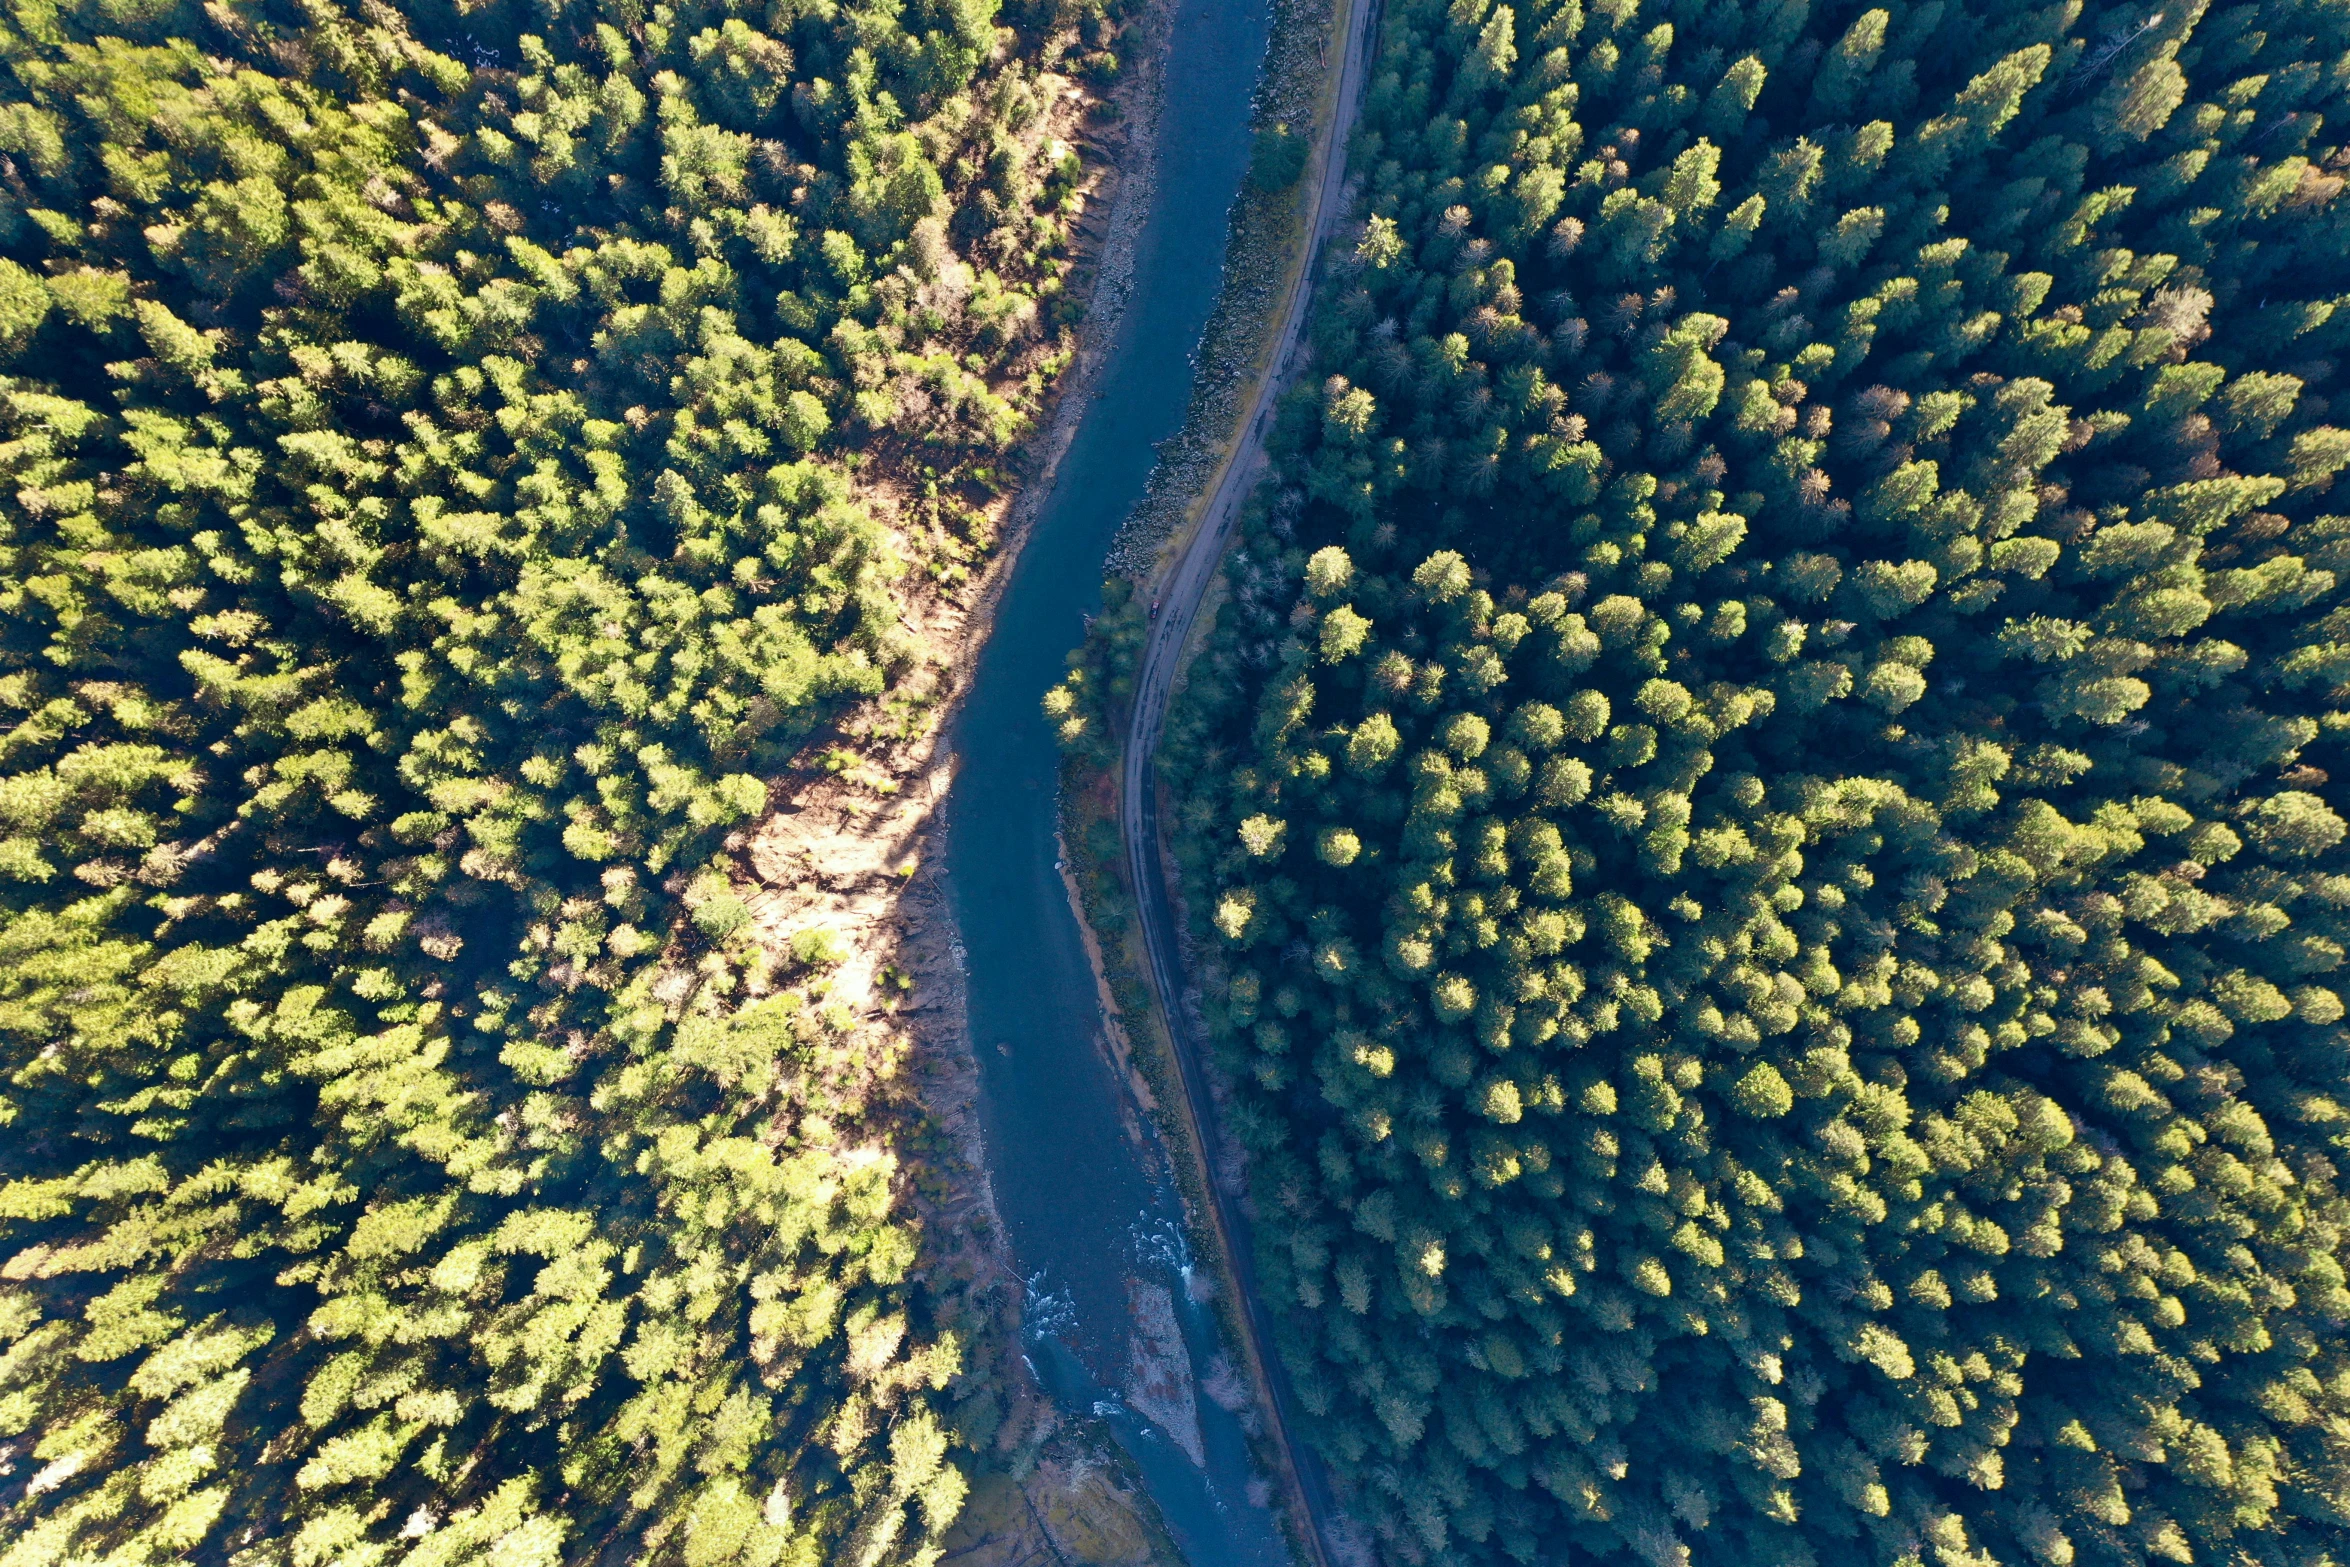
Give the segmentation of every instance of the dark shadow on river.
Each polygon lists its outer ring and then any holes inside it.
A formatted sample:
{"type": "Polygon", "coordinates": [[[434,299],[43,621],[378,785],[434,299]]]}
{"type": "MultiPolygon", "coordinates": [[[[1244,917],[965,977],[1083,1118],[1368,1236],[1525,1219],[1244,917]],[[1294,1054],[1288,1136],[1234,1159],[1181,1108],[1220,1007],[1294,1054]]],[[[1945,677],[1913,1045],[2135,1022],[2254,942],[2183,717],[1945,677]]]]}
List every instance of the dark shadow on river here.
{"type": "Polygon", "coordinates": [[[1029,1284],[1030,1362],[1066,1408],[1103,1415],[1132,1455],[1193,1567],[1266,1567],[1289,1560],[1271,1512],[1247,1499],[1251,1471],[1237,1420],[1202,1393],[1197,1398],[1208,1460],[1203,1473],[1165,1434],[1123,1406],[1131,1318],[1130,1279],[1168,1288],[1198,1377],[1218,1350],[1210,1310],[1190,1300],[1180,1207],[1158,1145],[1135,1137],[1128,1098],[1104,1057],[1099,1000],[1055,862],[1057,752],[1039,704],[1099,603],[1104,557],[1118,525],[1142,494],[1160,442],[1177,432],[1189,402],[1193,356],[1221,278],[1229,209],[1249,162],[1249,107],[1267,41],[1267,0],[1180,0],[1167,72],[1155,207],[1139,239],[1131,299],[1098,388],[1014,569],[953,739],[959,766],[948,807],[947,866],[965,959],[990,1171],[1014,1255],[1029,1284]]]}

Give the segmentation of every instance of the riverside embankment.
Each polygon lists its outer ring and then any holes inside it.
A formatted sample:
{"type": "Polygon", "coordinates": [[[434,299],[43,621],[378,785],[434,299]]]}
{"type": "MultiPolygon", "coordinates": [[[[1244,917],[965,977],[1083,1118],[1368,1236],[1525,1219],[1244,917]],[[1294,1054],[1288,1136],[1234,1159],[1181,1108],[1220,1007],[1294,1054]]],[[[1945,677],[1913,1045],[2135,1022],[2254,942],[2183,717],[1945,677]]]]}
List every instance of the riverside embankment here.
{"type": "Polygon", "coordinates": [[[1268,32],[1265,0],[1179,0],[1167,55],[1152,209],[1136,241],[1126,306],[1093,384],[1093,396],[1022,541],[954,728],[955,780],[946,808],[947,899],[959,940],[989,1180],[1016,1264],[1028,1282],[1027,1347],[1040,1379],[1066,1404],[1101,1415],[1129,1452],[1189,1560],[1199,1567],[1267,1567],[1288,1557],[1266,1485],[1251,1465],[1247,1387],[1223,1362],[1203,1269],[1193,1267],[1167,1158],[1111,1060],[1102,1001],[1059,870],[1056,837],[1057,745],[1037,705],[1099,604],[1102,561],[1119,524],[1142,493],[1162,441],[1180,427],[1189,401],[1193,353],[1220,286],[1227,214],[1250,161],[1250,105],[1268,32]]]}
{"type": "Polygon", "coordinates": [[[1162,846],[1154,755],[1198,615],[1221,563],[1232,527],[1264,467],[1263,441],[1276,399],[1306,367],[1305,328],[1323,252],[1345,214],[1348,134],[1356,116],[1377,23],[1378,0],[1352,0],[1344,14],[1344,51],[1334,74],[1331,125],[1303,213],[1303,244],[1278,315],[1265,370],[1243,405],[1237,432],[1190,523],[1150,585],[1159,606],[1142,649],[1120,771],[1117,808],[1148,981],[1157,1001],[1177,1066],[1175,1099],[1207,1193],[1205,1218],[1240,1297],[1237,1320],[1253,1372],[1271,1407],[1277,1446],[1310,1526],[1312,1553],[1327,1562],[1338,1533],[1329,1489],[1318,1462],[1294,1435],[1297,1416],[1285,1371],[1276,1358],[1272,1316],[1255,1285],[1251,1236],[1241,1188],[1215,1173],[1232,1164],[1209,1086],[1162,846]]]}

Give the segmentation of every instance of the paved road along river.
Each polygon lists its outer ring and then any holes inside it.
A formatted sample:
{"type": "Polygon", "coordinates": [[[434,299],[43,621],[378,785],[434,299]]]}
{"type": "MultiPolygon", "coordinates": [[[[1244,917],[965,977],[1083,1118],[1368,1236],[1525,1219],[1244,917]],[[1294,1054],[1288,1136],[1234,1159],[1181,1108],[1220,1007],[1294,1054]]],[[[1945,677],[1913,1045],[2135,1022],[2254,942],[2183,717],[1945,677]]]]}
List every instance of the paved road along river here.
{"type": "Polygon", "coordinates": [[[1206,1464],[1196,1467],[1170,1436],[1124,1406],[1136,1284],[1167,1290],[1198,1378],[1216,1352],[1213,1319],[1187,1292],[1190,1270],[1165,1155],[1135,1118],[1100,1049],[1103,1013],[1055,863],[1057,748],[1038,706],[1098,603],[1104,558],[1115,529],[1142,493],[1159,443],[1177,431],[1187,409],[1194,353],[1220,281],[1229,209],[1249,162],[1249,107],[1267,41],[1267,0],[1179,0],[1168,63],[1155,206],[1139,238],[1131,298],[1087,412],[1015,565],[953,739],[959,767],[947,811],[946,863],[965,959],[990,1171],[1016,1263],[1030,1281],[1030,1354],[1042,1378],[1066,1404],[1097,1407],[1132,1454],[1193,1567],[1271,1567],[1288,1559],[1271,1512],[1248,1498],[1249,1466],[1239,1422],[1208,1397],[1197,1397],[1206,1464]]]}

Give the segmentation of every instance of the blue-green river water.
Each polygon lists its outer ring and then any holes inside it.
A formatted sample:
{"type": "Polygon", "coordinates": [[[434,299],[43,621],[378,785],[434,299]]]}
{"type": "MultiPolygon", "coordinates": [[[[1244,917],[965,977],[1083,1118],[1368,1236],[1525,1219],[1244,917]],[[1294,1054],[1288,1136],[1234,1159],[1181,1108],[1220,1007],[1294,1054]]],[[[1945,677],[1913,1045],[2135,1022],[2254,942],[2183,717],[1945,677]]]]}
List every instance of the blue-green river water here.
{"type": "Polygon", "coordinates": [[[1122,1401],[1135,1280],[1170,1289],[1197,1376],[1218,1352],[1211,1312],[1191,1298],[1189,1258],[1164,1152],[1140,1124],[1100,1045],[1104,1014],[1056,864],[1057,752],[1039,705],[1099,604],[1105,555],[1117,527],[1142,494],[1160,442],[1177,432],[1189,402],[1194,354],[1220,282],[1230,208],[1248,166],[1250,105],[1267,42],[1267,0],[1180,0],[1166,71],[1156,198],[1138,242],[1130,299],[1091,402],[1015,565],[952,740],[959,766],[947,810],[946,863],[965,959],[988,1164],[1015,1261],[1028,1282],[1028,1354],[1042,1381],[1067,1408],[1103,1417],[1132,1456],[1192,1567],[1269,1567],[1289,1560],[1271,1512],[1249,1499],[1251,1471],[1237,1419],[1203,1394],[1197,1398],[1207,1459],[1204,1469],[1122,1401]]]}

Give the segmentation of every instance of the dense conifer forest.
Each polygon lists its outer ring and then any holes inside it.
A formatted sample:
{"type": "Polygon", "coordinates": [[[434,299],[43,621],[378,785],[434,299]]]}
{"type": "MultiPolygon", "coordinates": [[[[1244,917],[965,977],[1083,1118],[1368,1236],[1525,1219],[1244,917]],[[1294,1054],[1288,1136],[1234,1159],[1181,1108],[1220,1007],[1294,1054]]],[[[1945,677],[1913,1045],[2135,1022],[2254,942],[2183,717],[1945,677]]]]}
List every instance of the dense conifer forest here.
{"type": "Polygon", "coordinates": [[[1074,80],[1115,72],[1115,23],[1091,0],[532,0],[21,0],[0,16],[0,1559],[7,1567],[195,1561],[257,1567],[928,1562],[965,1486],[950,1449],[987,1419],[965,1362],[978,1328],[926,1283],[881,1062],[845,1051],[822,938],[778,954],[753,942],[735,852],[782,766],[829,715],[883,691],[916,656],[899,611],[912,585],[954,585],[991,542],[1002,461],[1063,362],[1074,80]]]}
{"type": "MultiPolygon", "coordinates": [[[[1291,1363],[1319,1444],[1392,1561],[1740,1567],[2313,1566],[2350,1560],[2350,1293],[2344,1282],[2350,1035],[2344,1028],[2350,608],[2341,363],[2350,346],[2350,10],[2323,1],[1391,0],[1354,157],[1365,173],[1359,239],[1323,287],[1314,382],[1286,402],[1271,485],[1227,566],[1229,592],[1172,734],[1194,917],[1221,970],[1207,986],[1291,1363]]],[[[1091,722],[1080,690],[1054,699],[1074,736],[1091,722]]]]}

